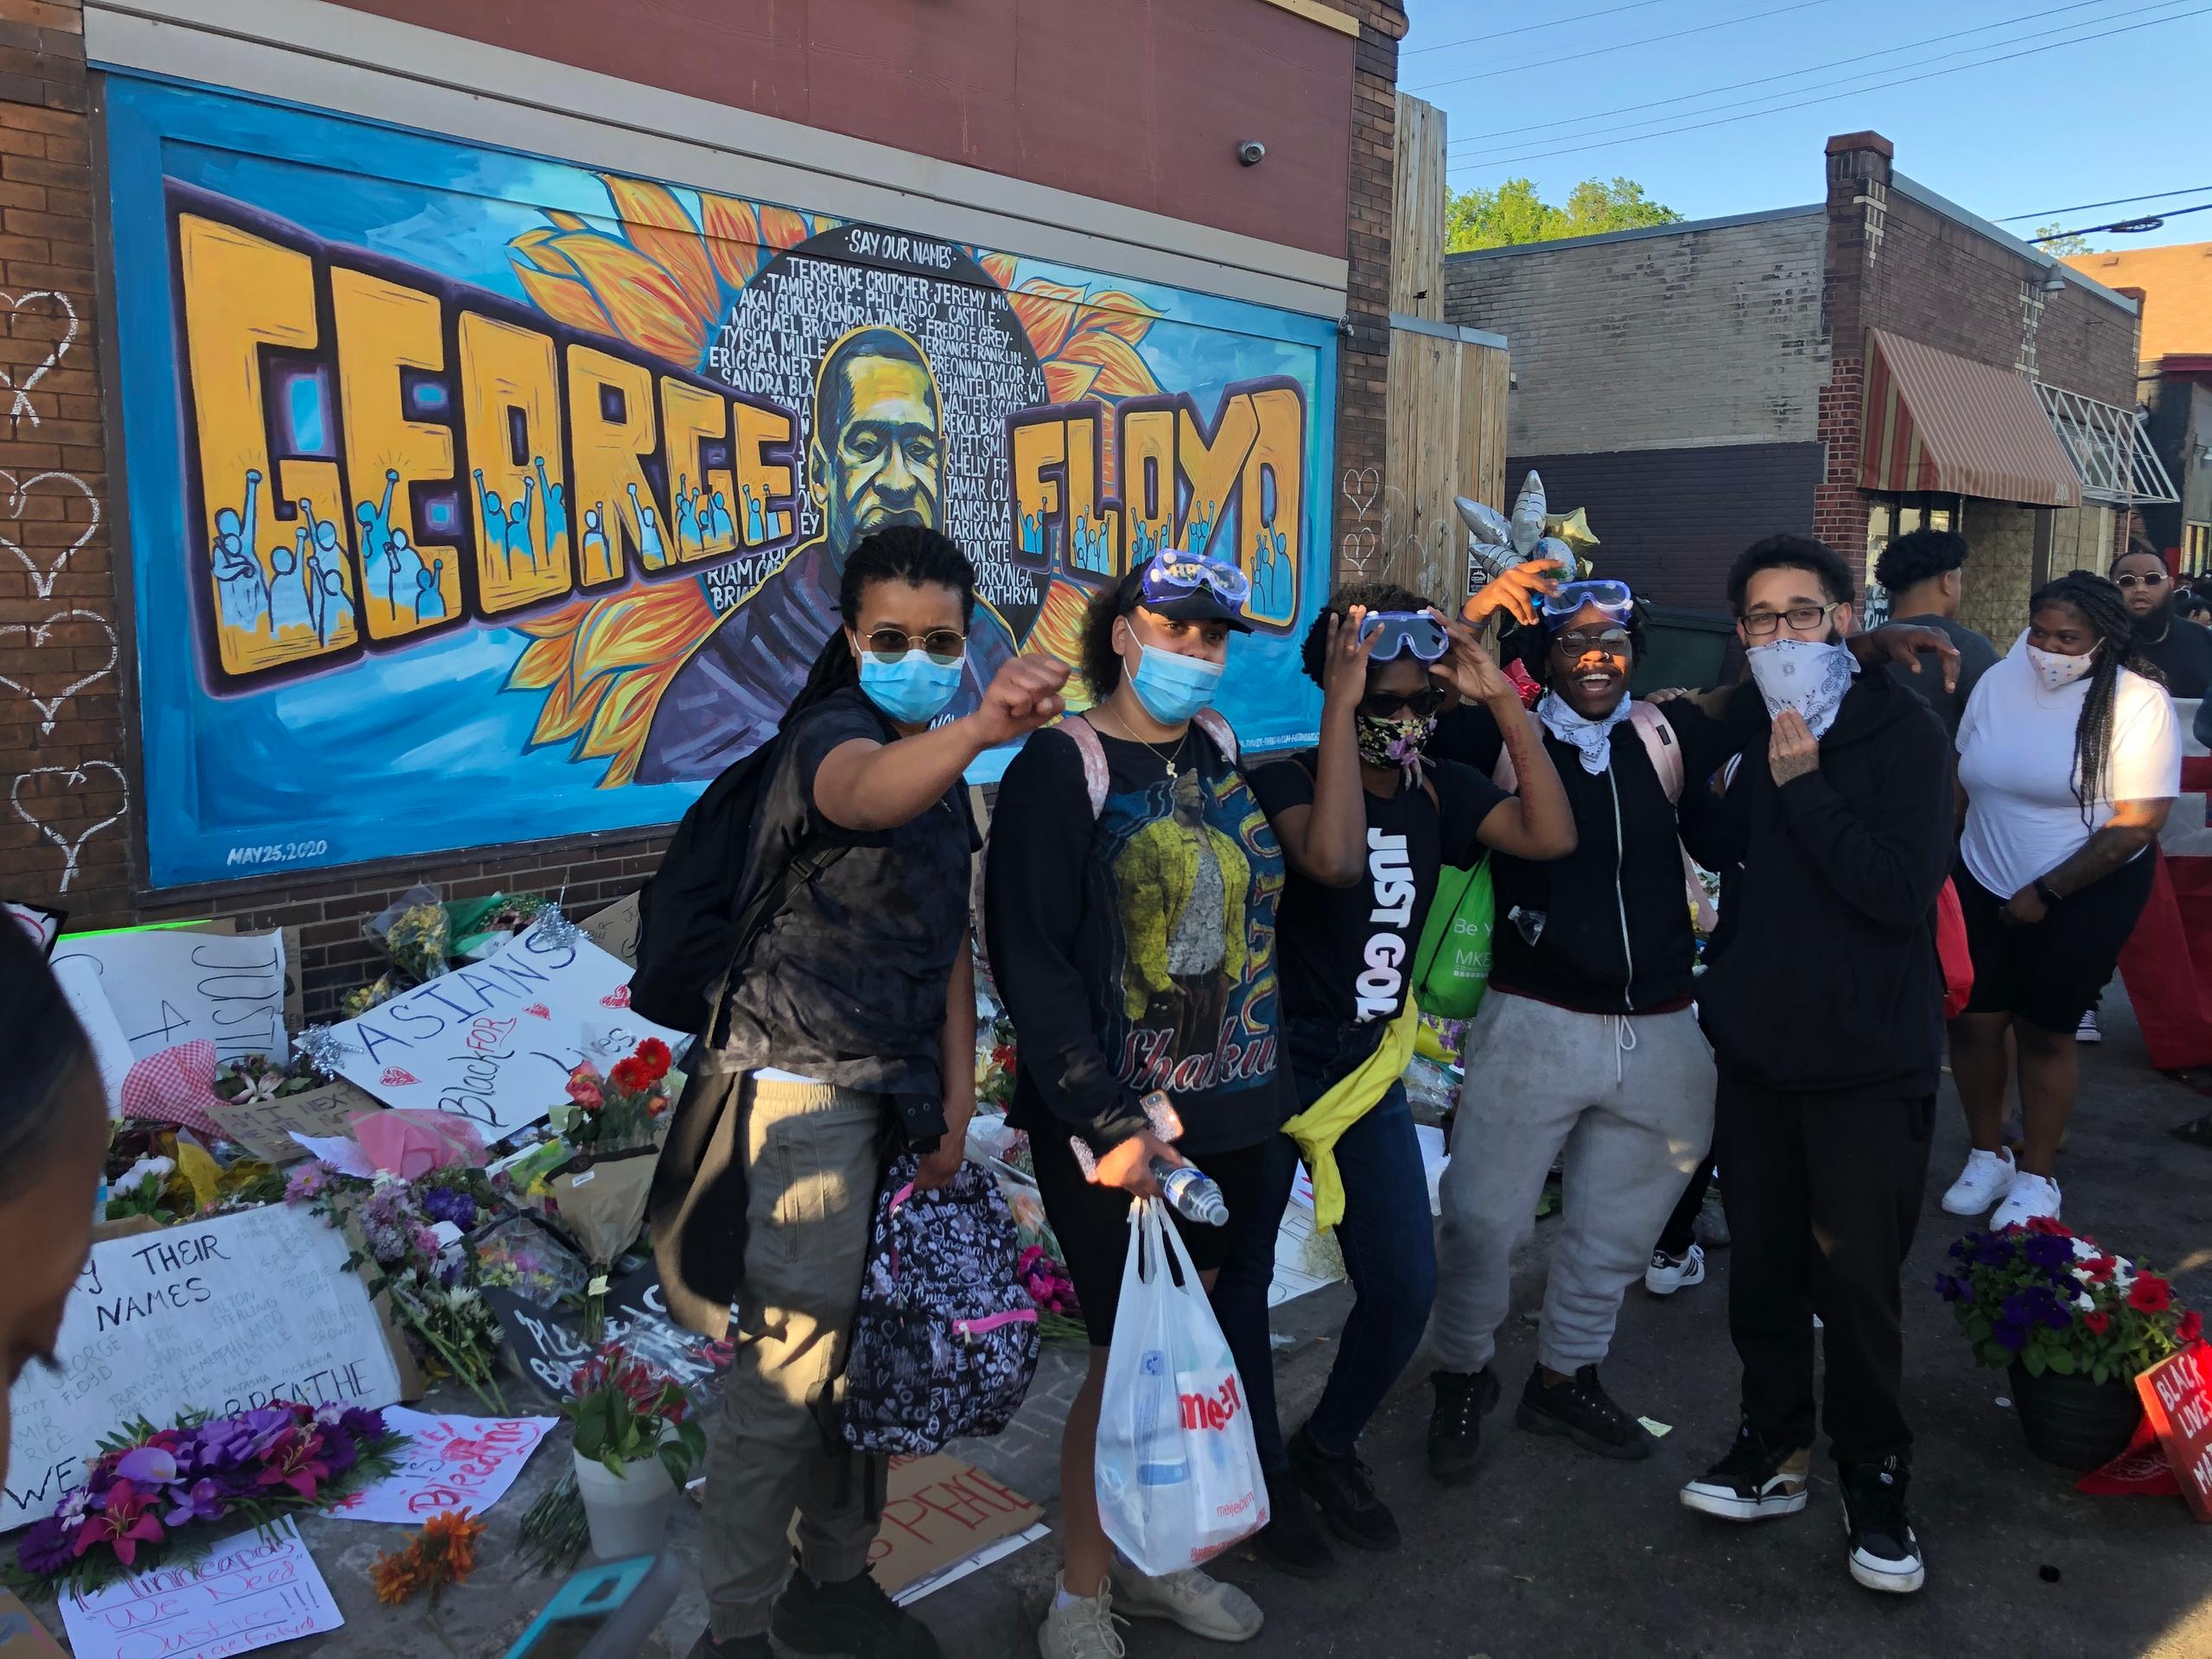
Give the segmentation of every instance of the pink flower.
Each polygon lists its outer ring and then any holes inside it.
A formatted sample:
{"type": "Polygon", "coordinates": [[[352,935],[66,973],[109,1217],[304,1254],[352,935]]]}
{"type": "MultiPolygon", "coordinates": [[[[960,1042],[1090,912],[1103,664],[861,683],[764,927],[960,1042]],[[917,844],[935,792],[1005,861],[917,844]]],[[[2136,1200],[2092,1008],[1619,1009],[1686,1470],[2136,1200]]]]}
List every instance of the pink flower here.
{"type": "Polygon", "coordinates": [[[133,1564],[138,1542],[161,1542],[165,1535],[158,1518],[151,1512],[151,1497],[140,1495],[129,1479],[118,1479],[105,1495],[103,1510],[87,1516],[73,1548],[79,1559],[97,1544],[111,1545],[119,1560],[126,1566],[133,1564]]]}
{"type": "Polygon", "coordinates": [[[580,1066],[570,1075],[566,1090],[567,1096],[575,1103],[587,1110],[596,1110],[602,1105],[601,1078],[588,1066],[580,1066]]]}

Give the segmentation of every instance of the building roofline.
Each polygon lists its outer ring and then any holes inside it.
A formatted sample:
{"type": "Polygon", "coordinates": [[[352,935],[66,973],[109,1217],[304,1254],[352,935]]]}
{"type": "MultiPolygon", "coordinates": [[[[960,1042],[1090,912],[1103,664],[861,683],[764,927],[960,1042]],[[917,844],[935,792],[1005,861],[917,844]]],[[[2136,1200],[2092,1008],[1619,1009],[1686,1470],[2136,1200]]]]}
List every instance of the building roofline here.
{"type": "Polygon", "coordinates": [[[1971,231],[2011,250],[2071,285],[2080,286],[2132,316],[2139,311],[2137,302],[2113,290],[2047,251],[2013,235],[1908,176],[1893,171],[1890,181],[1891,188],[1971,231]]]}
{"type": "Polygon", "coordinates": [[[1824,215],[1826,209],[1822,202],[1809,205],[1724,216],[1489,249],[1460,251],[1446,254],[1446,262],[1482,260],[1538,251],[1580,247],[1713,230],[1790,219],[1824,215]]]}

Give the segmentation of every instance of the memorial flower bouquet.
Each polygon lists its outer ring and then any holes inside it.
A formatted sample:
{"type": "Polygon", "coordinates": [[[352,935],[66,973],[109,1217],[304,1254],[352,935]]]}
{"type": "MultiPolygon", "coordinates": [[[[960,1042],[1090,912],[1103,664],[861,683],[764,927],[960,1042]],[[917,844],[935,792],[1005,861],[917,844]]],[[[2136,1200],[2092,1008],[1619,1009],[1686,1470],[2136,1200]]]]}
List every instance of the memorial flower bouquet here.
{"type": "Polygon", "coordinates": [[[389,1429],[380,1412],[359,1408],[279,1402],[263,1408],[222,1415],[188,1414],[173,1427],[156,1429],[141,1419],[104,1440],[83,1484],[64,1494],[54,1513],[28,1528],[16,1545],[14,1581],[42,1591],[89,1590],[126,1573],[142,1572],[160,1564],[170,1548],[243,1522],[266,1528],[289,1514],[322,1508],[391,1472],[404,1437],[389,1429]]]}
{"type": "Polygon", "coordinates": [[[588,1060],[574,1070],[566,1085],[566,1097],[550,1113],[552,1127],[575,1155],[543,1175],[541,1200],[545,1217],[574,1241],[594,1269],[587,1319],[595,1332],[606,1270],[636,1241],[643,1227],[655,1160],[652,1154],[665,1129],[671,1101],[671,1052],[664,1042],[648,1038],[603,1073],[588,1060]]]}
{"type": "Polygon", "coordinates": [[[671,1050],[659,1039],[648,1038],[605,1074],[588,1060],[571,1072],[565,1090],[567,1098],[551,1108],[551,1125],[570,1146],[600,1154],[652,1146],[658,1138],[658,1122],[670,1109],[667,1079],[672,1062],[671,1050]]]}
{"type": "Polygon", "coordinates": [[[256,1055],[219,1065],[211,1088],[219,1099],[237,1103],[262,1104],[286,1096],[310,1091],[328,1081],[304,1056],[286,1063],[275,1061],[266,1056],[256,1055]]]}
{"type": "Polygon", "coordinates": [[[2137,1374],[2202,1338],[2202,1315],[2177,1303],[2168,1279],[2106,1250],[2093,1239],[2047,1217],[1997,1232],[1969,1232],[1949,1247],[1950,1263],[1936,1275],[1936,1291],[1947,1300],[1981,1364],[2001,1368],[2018,1363],[2034,1378],[2047,1373],[2085,1376],[2095,1383],[2131,1381],[2137,1374]]]}

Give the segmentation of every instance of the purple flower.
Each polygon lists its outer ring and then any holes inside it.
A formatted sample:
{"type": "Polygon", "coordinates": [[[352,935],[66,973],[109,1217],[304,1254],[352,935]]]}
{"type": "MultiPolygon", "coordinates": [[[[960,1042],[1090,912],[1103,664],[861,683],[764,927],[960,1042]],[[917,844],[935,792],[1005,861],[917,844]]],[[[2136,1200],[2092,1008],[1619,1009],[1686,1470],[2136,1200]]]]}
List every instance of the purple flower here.
{"type": "Polygon", "coordinates": [[[387,1433],[386,1425],[381,1411],[355,1407],[346,1408],[341,1415],[337,1425],[348,1437],[357,1441],[379,1440],[387,1433]]]}
{"type": "Polygon", "coordinates": [[[2074,1259],[2070,1239],[2055,1235],[2032,1234],[2026,1238],[2022,1252],[2031,1265],[2046,1273],[2070,1268],[2074,1259]]]}
{"type": "Polygon", "coordinates": [[[2002,1347],[2016,1351],[2024,1348],[2029,1332],[2026,1325],[2001,1319],[1993,1327],[1993,1339],[2002,1347]]]}
{"type": "Polygon", "coordinates": [[[321,1430],[322,1440],[321,1460],[328,1466],[327,1478],[335,1478],[348,1472],[358,1461],[359,1452],[354,1440],[341,1427],[333,1425],[325,1427],[321,1430]]]}
{"type": "Polygon", "coordinates": [[[1980,1266],[2001,1267],[2010,1265],[2014,1259],[2014,1247],[2012,1241],[2005,1236],[1997,1234],[1975,1235],[1971,1249],[1972,1260],[1980,1266]]]}
{"type": "Polygon", "coordinates": [[[176,1488],[173,1494],[177,1502],[164,1518],[165,1525],[173,1529],[194,1522],[210,1522],[222,1518],[234,1493],[213,1477],[202,1477],[186,1487],[176,1488]]]}
{"type": "Polygon", "coordinates": [[[19,1540],[16,1561],[25,1573],[43,1579],[67,1570],[76,1558],[74,1542],[79,1523],[67,1523],[58,1516],[48,1516],[32,1525],[19,1540]]]}
{"type": "Polygon", "coordinates": [[[176,1481],[179,1473],[178,1460],[170,1452],[156,1446],[141,1446],[133,1448],[121,1456],[116,1465],[116,1475],[143,1485],[162,1484],[176,1481]]]}
{"type": "Polygon", "coordinates": [[[1936,1277],[1935,1289],[1946,1301],[1972,1301],[1972,1288],[1969,1282],[1946,1273],[1939,1272],[1936,1277]]]}
{"type": "Polygon", "coordinates": [[[466,1192],[446,1187],[433,1187],[425,1194],[423,1208],[434,1220],[449,1222],[466,1231],[475,1224],[479,1208],[473,1198],[466,1192]]]}

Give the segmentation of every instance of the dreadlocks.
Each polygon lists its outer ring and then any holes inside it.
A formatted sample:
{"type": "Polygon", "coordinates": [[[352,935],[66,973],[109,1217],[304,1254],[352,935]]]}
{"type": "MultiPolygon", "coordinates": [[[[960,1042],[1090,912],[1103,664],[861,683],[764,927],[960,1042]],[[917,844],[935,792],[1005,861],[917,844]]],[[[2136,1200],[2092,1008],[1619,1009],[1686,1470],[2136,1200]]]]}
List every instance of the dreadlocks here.
{"type": "Polygon", "coordinates": [[[2049,605],[2062,605],[2077,612],[2097,634],[2096,660],[2087,678],[2088,689],[2076,726],[2073,791],[2087,824],[2094,804],[2104,798],[2109,791],[2112,742],[2119,675],[2123,666],[2155,681],[2161,679],[2153,667],[2136,656],[2133,620],[2117,586],[2103,576],[2077,569],[2034,591],[2030,599],[2030,616],[2049,605]]]}

